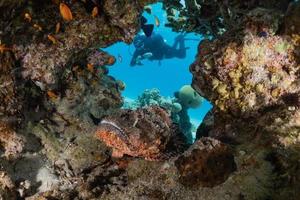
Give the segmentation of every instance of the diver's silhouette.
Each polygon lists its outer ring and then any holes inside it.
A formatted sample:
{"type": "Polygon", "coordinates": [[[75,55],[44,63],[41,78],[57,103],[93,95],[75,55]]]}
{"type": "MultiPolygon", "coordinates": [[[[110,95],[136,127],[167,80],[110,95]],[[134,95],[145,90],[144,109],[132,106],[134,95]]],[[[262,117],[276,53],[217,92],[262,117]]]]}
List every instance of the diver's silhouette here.
{"type": "Polygon", "coordinates": [[[164,38],[159,34],[152,33],[152,35],[148,37],[144,35],[137,35],[133,42],[136,49],[132,57],[130,65],[133,66],[138,65],[142,65],[141,60],[146,59],[152,60],[156,60],[160,61],[164,59],[177,58],[181,58],[181,59],[186,57],[186,49],[184,41],[184,34],[181,34],[175,38],[173,46],[168,45],[164,40],[164,38]],[[176,47],[179,45],[179,48],[176,47]]]}

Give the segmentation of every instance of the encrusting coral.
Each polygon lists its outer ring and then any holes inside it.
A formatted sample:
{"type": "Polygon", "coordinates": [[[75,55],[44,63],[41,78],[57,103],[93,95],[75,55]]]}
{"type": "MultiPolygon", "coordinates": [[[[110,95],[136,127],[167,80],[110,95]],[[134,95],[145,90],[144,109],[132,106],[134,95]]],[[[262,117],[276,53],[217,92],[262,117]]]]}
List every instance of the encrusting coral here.
{"type": "MultiPolygon", "coordinates": [[[[265,166],[260,168],[265,174],[263,178],[267,185],[273,185],[277,193],[266,191],[260,193],[260,198],[284,199],[283,198],[297,199],[297,194],[289,195],[291,191],[295,191],[298,186],[299,188],[297,170],[292,170],[289,166],[299,166],[297,161],[299,157],[295,152],[299,143],[299,131],[297,127],[298,120],[299,72],[299,32],[296,28],[298,13],[295,12],[300,2],[292,2],[289,6],[285,5],[279,9],[275,4],[268,7],[254,8],[243,14],[240,30],[229,30],[221,36],[211,41],[205,39],[199,46],[197,60],[191,65],[190,69],[193,74],[193,87],[203,96],[211,101],[215,107],[198,130],[198,137],[210,136],[235,146],[235,150],[239,149],[240,153],[250,157],[244,161],[246,168],[250,165],[265,166]],[[282,169],[290,176],[297,177],[288,183],[286,178],[281,177],[282,169]],[[254,147],[261,156],[254,158],[250,152],[254,147]],[[275,167],[273,171],[267,170],[269,166],[275,167]],[[263,165],[263,160],[267,161],[269,165],[263,165]]],[[[242,196],[252,199],[245,190],[242,196]]],[[[251,186],[245,186],[249,192],[251,186]]],[[[239,160],[242,156],[237,156],[239,160]]]]}
{"type": "Polygon", "coordinates": [[[4,156],[8,159],[15,159],[19,156],[22,151],[24,147],[24,139],[16,134],[14,130],[12,130],[8,124],[4,122],[0,121],[0,144],[1,146],[4,150],[4,156]]]}
{"type": "MultiPolygon", "coordinates": [[[[247,113],[250,109],[252,114],[260,109],[270,106],[279,101],[286,94],[297,92],[297,86],[294,84],[297,79],[297,68],[299,67],[294,53],[295,46],[289,37],[282,37],[272,34],[278,30],[274,30],[262,24],[261,27],[253,27],[253,23],[261,23],[259,22],[248,21],[245,30],[245,35],[241,36],[243,39],[243,43],[230,38],[218,39],[210,43],[203,41],[199,47],[201,50],[198,62],[194,63],[191,68],[192,73],[195,74],[194,83],[200,93],[205,94],[207,98],[215,104],[219,109],[224,111],[228,110],[234,115],[238,115],[247,116],[247,113]],[[213,89],[208,96],[208,91],[204,91],[208,84],[213,89]],[[259,36],[263,32],[267,36],[259,36]],[[228,45],[224,46],[225,42],[228,45]]],[[[258,9],[252,12],[251,15],[261,15],[268,12],[258,9]]],[[[276,21],[275,15],[271,19],[276,21]]]]}
{"type": "MultiPolygon", "coordinates": [[[[51,1],[16,1],[0,0],[0,141],[4,156],[0,158],[1,163],[0,182],[0,198],[9,199],[185,199],[229,200],[254,199],[299,199],[299,108],[300,102],[299,71],[300,53],[299,12],[300,2],[290,0],[222,1],[186,0],[183,6],[179,0],[164,0],[163,4],[168,14],[169,25],[178,31],[197,32],[209,37],[200,43],[196,60],[190,67],[193,77],[192,88],[202,96],[210,100],[214,107],[197,131],[200,139],[189,147],[181,137],[182,131],[171,122],[190,107],[199,105],[181,102],[174,98],[162,98],[157,91],[145,93],[139,100],[141,105],[149,107],[135,110],[121,108],[123,101],[120,92],[126,85],[108,75],[110,65],[117,63],[115,58],[96,48],[105,47],[118,41],[130,43],[140,28],[140,18],[143,7],[155,0],[51,1]],[[119,158],[113,158],[110,152],[111,148],[119,158]],[[171,112],[171,117],[166,110],[171,112]]],[[[189,87],[190,94],[198,95],[189,87]]]]}

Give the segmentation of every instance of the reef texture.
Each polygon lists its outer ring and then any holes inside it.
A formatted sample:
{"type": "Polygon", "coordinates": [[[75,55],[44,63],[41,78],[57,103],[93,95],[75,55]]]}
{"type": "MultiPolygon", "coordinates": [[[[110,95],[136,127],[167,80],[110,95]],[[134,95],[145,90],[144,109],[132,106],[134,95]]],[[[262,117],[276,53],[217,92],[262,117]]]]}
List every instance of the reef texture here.
{"type": "Polygon", "coordinates": [[[228,31],[237,30],[241,30],[244,18],[248,13],[250,11],[258,7],[281,12],[285,12],[290,2],[293,2],[293,0],[269,0],[263,1],[259,0],[247,1],[234,0],[228,1],[216,1],[194,0],[185,0],[185,5],[182,4],[180,0],[164,0],[164,7],[167,13],[168,17],[168,22],[167,26],[171,27],[175,30],[178,31],[197,32],[206,36],[210,36],[217,37],[223,34],[228,31]]]}
{"type": "Polygon", "coordinates": [[[203,138],[195,142],[193,146],[181,156],[176,160],[175,164],[179,171],[180,175],[180,181],[185,185],[192,187],[204,186],[205,187],[212,187],[219,184],[224,182],[232,172],[236,170],[236,165],[234,161],[234,157],[230,151],[228,147],[216,140],[208,138],[203,138]]]}
{"type": "MultiPolygon", "coordinates": [[[[211,101],[214,105],[213,111],[207,116],[202,125],[198,128],[197,137],[209,136],[230,144],[244,156],[252,154],[253,148],[258,152],[263,153],[263,159],[271,164],[273,168],[268,176],[260,177],[270,186],[268,194],[261,191],[259,199],[297,199],[299,184],[299,159],[300,133],[298,128],[299,114],[299,92],[300,46],[299,39],[300,33],[298,27],[300,2],[277,1],[282,4],[268,4],[272,1],[256,1],[260,7],[254,7],[244,12],[236,23],[240,29],[229,29],[223,35],[210,40],[205,40],[200,43],[196,60],[189,68],[193,75],[193,81],[192,86],[204,97],[211,101]]],[[[250,165],[261,166],[262,160],[250,158],[243,164],[246,168],[250,165]]],[[[242,196],[253,199],[244,192],[242,196]]]]}
{"type": "Polygon", "coordinates": [[[8,159],[14,159],[18,157],[22,151],[24,146],[24,139],[23,139],[14,132],[9,126],[9,125],[4,122],[1,122],[0,120],[0,142],[1,146],[4,150],[4,156],[8,159]]]}
{"type": "MultiPolygon", "coordinates": [[[[125,84],[108,75],[110,65],[115,64],[115,58],[98,49],[120,41],[130,43],[140,28],[140,16],[144,7],[155,0],[98,0],[76,1],[0,0],[0,142],[1,146],[0,169],[0,199],[22,199],[73,199],[192,199],[218,200],[299,199],[300,168],[299,103],[300,32],[299,1],[270,0],[242,1],[216,1],[186,0],[184,6],[177,0],[163,1],[169,16],[169,25],[178,31],[193,31],[215,37],[201,42],[195,62],[190,67],[193,77],[192,87],[202,96],[211,101],[214,107],[197,131],[197,141],[189,147],[182,138],[182,132],[172,121],[183,111],[187,112],[185,101],[169,100],[163,103],[156,92],[143,95],[139,100],[142,106],[149,106],[135,110],[121,109],[123,102],[120,92],[125,88],[125,84]],[[179,10],[179,19],[174,16],[179,10]]],[[[195,94],[193,90],[188,89],[188,96],[195,94]]],[[[178,94],[176,98],[184,96],[178,94]]]]}
{"type": "Polygon", "coordinates": [[[187,143],[193,143],[194,140],[193,135],[193,131],[194,133],[196,128],[191,122],[188,113],[188,108],[195,108],[200,106],[203,100],[203,98],[195,92],[196,91],[190,87],[192,86],[183,86],[180,90],[174,93],[174,97],[166,97],[161,95],[159,90],[155,88],[153,89],[148,89],[143,92],[135,101],[125,100],[123,108],[132,109],[142,108],[150,106],[159,106],[163,108],[168,111],[173,122],[177,124],[184,135],[186,139],[187,143]]]}

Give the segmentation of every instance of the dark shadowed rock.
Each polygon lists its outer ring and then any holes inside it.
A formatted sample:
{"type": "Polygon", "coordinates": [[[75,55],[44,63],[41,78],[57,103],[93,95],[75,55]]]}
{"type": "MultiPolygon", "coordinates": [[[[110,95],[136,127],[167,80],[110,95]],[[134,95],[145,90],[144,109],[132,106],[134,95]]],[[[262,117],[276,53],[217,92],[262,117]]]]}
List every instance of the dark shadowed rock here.
{"type": "Polygon", "coordinates": [[[175,164],[180,174],[180,182],[186,186],[195,186],[212,187],[222,183],[228,178],[230,174],[236,170],[236,165],[234,161],[234,157],[227,146],[216,140],[209,138],[203,138],[197,141],[192,147],[175,161],[175,164]]]}

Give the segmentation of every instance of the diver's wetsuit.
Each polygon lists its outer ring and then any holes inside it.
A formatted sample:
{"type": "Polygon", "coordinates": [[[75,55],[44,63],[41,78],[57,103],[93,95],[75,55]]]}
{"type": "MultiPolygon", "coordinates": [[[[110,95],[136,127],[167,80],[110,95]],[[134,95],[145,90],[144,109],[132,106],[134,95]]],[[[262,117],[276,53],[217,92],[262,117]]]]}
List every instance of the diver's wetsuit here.
{"type": "Polygon", "coordinates": [[[146,53],[150,53],[153,55],[147,59],[151,60],[161,60],[165,58],[175,58],[173,57],[181,58],[185,58],[186,56],[186,50],[184,42],[184,38],[181,35],[175,39],[173,46],[168,45],[160,34],[154,34],[154,33],[149,37],[147,37],[143,35],[138,35],[135,39],[134,44],[136,48],[136,49],[131,60],[131,61],[130,65],[133,66],[137,64],[137,57],[139,56],[143,57],[146,53]],[[179,45],[179,49],[177,49],[178,43],[179,45]]]}

